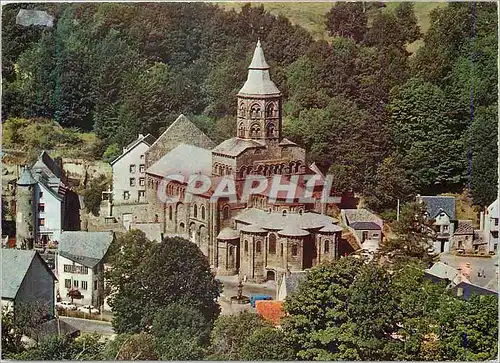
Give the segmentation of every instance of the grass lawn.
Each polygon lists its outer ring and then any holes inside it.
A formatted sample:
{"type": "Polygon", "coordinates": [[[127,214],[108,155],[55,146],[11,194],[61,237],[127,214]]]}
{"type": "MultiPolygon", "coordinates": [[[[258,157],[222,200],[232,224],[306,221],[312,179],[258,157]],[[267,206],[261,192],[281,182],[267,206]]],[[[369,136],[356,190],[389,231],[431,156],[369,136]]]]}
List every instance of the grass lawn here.
{"type": "MultiPolygon", "coordinates": [[[[323,39],[327,40],[331,39],[325,29],[324,22],[324,16],[331,8],[334,2],[268,2],[264,3],[260,2],[252,2],[252,6],[264,5],[265,9],[274,15],[283,15],[289,18],[292,23],[301,26],[310,32],[314,39],[323,39]]],[[[414,5],[415,13],[421,28],[424,33],[429,29],[430,23],[430,12],[436,8],[446,6],[446,2],[416,2],[414,5]]],[[[218,2],[217,4],[224,8],[238,11],[247,3],[243,2],[218,2]]],[[[408,45],[408,51],[413,52],[424,43],[420,40],[408,45]]],[[[400,3],[396,2],[388,2],[385,9],[394,9],[400,3]]]]}

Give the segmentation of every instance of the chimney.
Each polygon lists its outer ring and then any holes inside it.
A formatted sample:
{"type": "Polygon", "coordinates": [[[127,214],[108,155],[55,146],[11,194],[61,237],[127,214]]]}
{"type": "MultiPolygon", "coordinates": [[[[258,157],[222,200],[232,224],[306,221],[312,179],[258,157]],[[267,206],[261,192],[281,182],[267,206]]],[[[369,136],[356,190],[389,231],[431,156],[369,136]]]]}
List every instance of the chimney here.
{"type": "Polygon", "coordinates": [[[463,288],[461,287],[460,286],[457,290],[457,297],[462,297],[463,295],[463,288]]]}
{"type": "Polygon", "coordinates": [[[144,137],[144,135],[140,133],[138,137],[139,139],[144,137]]]}
{"type": "Polygon", "coordinates": [[[484,211],[481,211],[480,214],[479,220],[480,226],[479,228],[482,232],[484,229],[484,211]]]}

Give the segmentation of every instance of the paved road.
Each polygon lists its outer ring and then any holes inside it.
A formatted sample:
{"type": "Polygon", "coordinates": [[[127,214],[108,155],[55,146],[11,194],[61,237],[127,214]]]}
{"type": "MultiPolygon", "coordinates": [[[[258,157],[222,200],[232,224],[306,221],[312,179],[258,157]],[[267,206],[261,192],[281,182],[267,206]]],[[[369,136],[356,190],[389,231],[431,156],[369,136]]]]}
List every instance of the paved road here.
{"type": "Polygon", "coordinates": [[[447,254],[440,254],[440,260],[455,268],[461,268],[463,273],[469,276],[469,279],[472,283],[498,291],[498,266],[495,266],[495,263],[498,263],[498,256],[488,257],[480,258],[482,257],[466,257],[447,254]],[[478,277],[478,270],[484,270],[484,276],[478,277]],[[471,264],[469,268],[467,264],[471,264]]]}
{"type": "MultiPolygon", "coordinates": [[[[238,280],[238,276],[217,276],[215,277],[223,283],[223,291],[220,296],[219,303],[221,307],[221,315],[230,315],[238,313],[245,310],[256,311],[248,304],[241,304],[231,303],[230,298],[237,295],[239,281],[238,280]]],[[[254,294],[264,294],[271,295],[274,299],[276,295],[276,285],[272,280],[264,284],[259,284],[247,282],[243,284],[242,294],[248,297],[254,294]]]]}
{"type": "Polygon", "coordinates": [[[109,322],[77,318],[69,317],[65,317],[61,316],[60,319],[65,322],[73,326],[78,329],[82,332],[86,332],[90,333],[95,332],[104,335],[114,335],[115,333],[112,326],[109,322]]]}

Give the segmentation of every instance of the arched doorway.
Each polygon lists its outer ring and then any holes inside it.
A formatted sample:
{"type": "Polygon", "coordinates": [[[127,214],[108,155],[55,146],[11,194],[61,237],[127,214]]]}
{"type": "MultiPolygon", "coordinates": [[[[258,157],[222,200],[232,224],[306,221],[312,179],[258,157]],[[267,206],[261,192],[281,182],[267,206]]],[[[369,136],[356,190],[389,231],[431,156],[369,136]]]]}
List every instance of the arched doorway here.
{"type": "Polygon", "coordinates": [[[276,275],[275,271],[271,270],[269,270],[267,271],[266,280],[269,281],[275,281],[276,277],[276,275]]]}

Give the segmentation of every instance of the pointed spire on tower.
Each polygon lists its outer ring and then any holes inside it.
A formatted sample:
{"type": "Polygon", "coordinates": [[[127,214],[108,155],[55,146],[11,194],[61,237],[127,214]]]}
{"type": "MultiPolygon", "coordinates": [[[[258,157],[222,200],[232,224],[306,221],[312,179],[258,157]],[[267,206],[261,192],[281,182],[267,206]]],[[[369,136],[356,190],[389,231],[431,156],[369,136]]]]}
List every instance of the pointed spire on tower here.
{"type": "Polygon", "coordinates": [[[259,38],[257,43],[249,69],[247,81],[239,92],[239,95],[255,96],[270,95],[281,95],[281,93],[270,78],[269,71],[270,66],[268,64],[265,59],[261,43],[259,38]]]}
{"type": "Polygon", "coordinates": [[[262,49],[260,41],[260,38],[259,38],[255,49],[252,61],[249,67],[249,69],[260,69],[264,70],[270,68],[265,59],[263,50],[262,49]]]}

